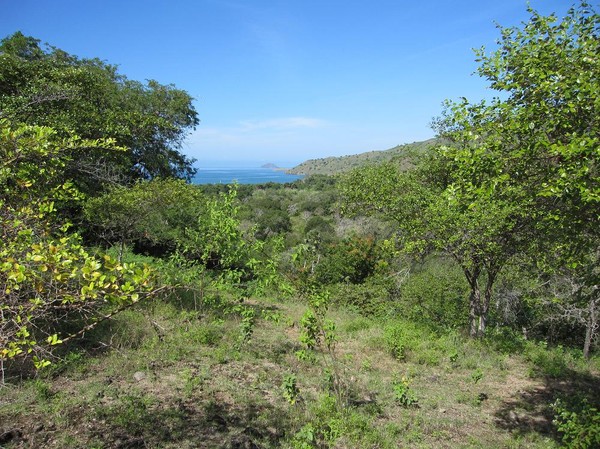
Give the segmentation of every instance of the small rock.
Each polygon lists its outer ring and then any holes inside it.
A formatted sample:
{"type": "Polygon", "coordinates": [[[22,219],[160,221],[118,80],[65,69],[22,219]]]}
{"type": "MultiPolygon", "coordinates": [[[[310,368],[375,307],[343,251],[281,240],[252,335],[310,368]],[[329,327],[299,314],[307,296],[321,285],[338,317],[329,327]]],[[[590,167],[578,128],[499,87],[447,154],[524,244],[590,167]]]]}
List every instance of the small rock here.
{"type": "Polygon", "coordinates": [[[135,381],[139,382],[143,380],[147,377],[145,373],[140,371],[134,373],[133,377],[135,381]]]}
{"type": "Polygon", "coordinates": [[[266,428],[266,431],[271,435],[276,436],[280,435],[280,433],[276,427],[270,426],[266,428]]]}
{"type": "Polygon", "coordinates": [[[259,447],[252,440],[252,439],[245,435],[241,434],[234,438],[228,445],[228,449],[259,449],[259,447]]]}

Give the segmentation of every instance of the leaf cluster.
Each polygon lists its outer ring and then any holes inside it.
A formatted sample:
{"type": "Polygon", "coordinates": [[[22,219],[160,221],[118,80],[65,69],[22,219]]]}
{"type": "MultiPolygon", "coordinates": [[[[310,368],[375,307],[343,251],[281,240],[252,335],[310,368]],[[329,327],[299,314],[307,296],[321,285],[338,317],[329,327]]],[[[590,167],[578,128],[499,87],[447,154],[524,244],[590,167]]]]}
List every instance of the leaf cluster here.
{"type": "Polygon", "coordinates": [[[125,307],[132,305],[155,289],[152,272],[149,268],[119,263],[108,256],[97,257],[85,250],[78,235],[69,231],[70,224],[58,218],[55,209],[55,201],[73,201],[78,199],[78,192],[60,174],[71,149],[78,150],[80,145],[102,147],[106,141],[84,141],[76,137],[62,139],[50,128],[22,125],[15,129],[11,128],[6,121],[0,121],[0,154],[4,155],[0,183],[0,227],[2,234],[0,247],[0,362],[23,356],[32,356],[36,367],[44,367],[55,346],[92,327],[106,317],[125,307]]]}

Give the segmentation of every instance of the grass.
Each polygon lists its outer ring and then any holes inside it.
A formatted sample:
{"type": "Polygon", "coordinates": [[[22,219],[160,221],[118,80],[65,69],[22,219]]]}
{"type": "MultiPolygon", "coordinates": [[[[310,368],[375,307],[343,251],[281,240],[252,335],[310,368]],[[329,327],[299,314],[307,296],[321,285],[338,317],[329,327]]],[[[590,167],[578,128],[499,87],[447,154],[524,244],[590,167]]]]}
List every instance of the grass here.
{"type": "Polygon", "coordinates": [[[337,341],[333,353],[320,348],[311,361],[301,361],[294,355],[299,348],[299,320],[307,307],[300,302],[250,301],[257,317],[249,341],[240,344],[242,317],[219,310],[203,309],[201,313],[174,303],[157,302],[125,313],[87,339],[86,353],[80,349],[66,354],[63,361],[29,381],[14,381],[0,391],[0,446],[8,448],[37,447],[58,448],[79,447],[102,448],[133,447],[156,448],[399,448],[546,448],[559,447],[559,437],[552,425],[551,402],[574,391],[595,402],[600,388],[597,361],[591,363],[569,356],[567,350],[546,348],[526,341],[518,354],[497,349],[487,342],[470,340],[456,332],[435,333],[424,327],[398,320],[366,318],[346,309],[331,309],[328,316],[336,322],[337,341]],[[292,404],[288,397],[291,390],[295,398],[292,404]],[[15,437],[5,433],[16,429],[15,437]]]}

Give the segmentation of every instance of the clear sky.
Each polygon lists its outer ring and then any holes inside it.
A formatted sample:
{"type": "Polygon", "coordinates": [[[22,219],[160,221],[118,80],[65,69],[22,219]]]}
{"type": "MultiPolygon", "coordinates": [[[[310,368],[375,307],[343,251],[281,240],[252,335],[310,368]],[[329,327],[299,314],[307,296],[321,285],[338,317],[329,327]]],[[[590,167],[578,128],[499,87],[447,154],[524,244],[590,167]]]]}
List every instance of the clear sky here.
{"type": "MultiPolygon", "coordinates": [[[[134,80],[154,79],[165,84],[172,83],[193,95],[201,123],[187,140],[182,152],[198,160],[198,166],[276,163],[281,166],[291,166],[308,159],[387,149],[399,144],[428,139],[435,135],[428,125],[440,113],[442,100],[464,97],[474,100],[494,96],[483,81],[473,74],[477,66],[472,49],[484,45],[491,50],[500,35],[495,24],[514,26],[527,19],[527,0],[369,0],[0,0],[0,37],[4,37],[18,30],[80,57],[97,57],[118,66],[121,73],[134,80]]],[[[572,2],[565,0],[529,0],[532,7],[544,14],[555,12],[562,17],[572,2]]]]}

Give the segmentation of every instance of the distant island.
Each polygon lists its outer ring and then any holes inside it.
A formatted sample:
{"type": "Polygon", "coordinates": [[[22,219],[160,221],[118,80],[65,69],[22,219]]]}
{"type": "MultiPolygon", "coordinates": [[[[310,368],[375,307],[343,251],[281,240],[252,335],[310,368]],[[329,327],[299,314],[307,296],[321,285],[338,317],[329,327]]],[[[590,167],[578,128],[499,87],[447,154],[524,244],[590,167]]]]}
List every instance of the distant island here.
{"type": "MultiPolygon", "coordinates": [[[[288,172],[288,168],[284,168],[280,167],[273,163],[267,163],[263,165],[259,168],[266,169],[268,169],[276,171],[286,172],[287,173],[288,172]]],[[[291,174],[293,173],[288,173],[291,174]]]]}

